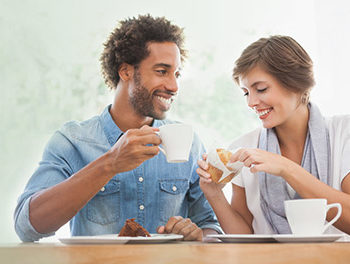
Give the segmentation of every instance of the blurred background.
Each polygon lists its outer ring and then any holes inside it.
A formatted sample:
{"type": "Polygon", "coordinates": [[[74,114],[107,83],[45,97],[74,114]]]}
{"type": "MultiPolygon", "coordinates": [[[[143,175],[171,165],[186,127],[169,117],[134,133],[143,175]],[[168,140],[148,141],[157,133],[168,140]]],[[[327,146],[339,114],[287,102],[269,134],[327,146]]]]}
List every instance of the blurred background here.
{"type": "MultiPolygon", "coordinates": [[[[99,58],[105,41],[120,19],[149,13],[154,16],[164,16],[185,29],[186,41],[189,57],[185,64],[180,83],[181,87],[179,96],[168,117],[192,124],[208,149],[215,144],[225,145],[240,135],[259,126],[259,120],[247,107],[242,93],[232,80],[231,75],[233,64],[245,47],[258,38],[276,34],[292,36],[303,46],[314,60],[315,67],[316,85],[311,94],[311,100],[320,106],[324,115],[349,114],[349,97],[348,66],[350,59],[350,3],[345,0],[296,0],[292,1],[270,0],[214,0],[183,0],[171,1],[149,0],[102,0],[98,1],[88,0],[0,0],[0,169],[0,199],[2,212],[0,220],[0,242],[19,242],[13,227],[13,213],[17,199],[41,158],[43,148],[53,132],[69,120],[84,120],[100,113],[104,107],[112,102],[113,93],[108,90],[101,77],[99,58]]],[[[57,232],[56,237],[70,234],[66,226],[57,232]]],[[[225,189],[229,198],[229,190],[225,189]]]]}

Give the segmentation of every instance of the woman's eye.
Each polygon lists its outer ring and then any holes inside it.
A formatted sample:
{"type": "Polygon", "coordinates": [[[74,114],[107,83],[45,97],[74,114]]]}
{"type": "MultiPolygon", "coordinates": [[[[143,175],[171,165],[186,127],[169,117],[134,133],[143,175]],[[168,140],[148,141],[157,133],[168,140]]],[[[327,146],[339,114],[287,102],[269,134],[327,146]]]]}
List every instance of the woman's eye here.
{"type": "Polygon", "coordinates": [[[258,89],[257,90],[258,92],[262,92],[266,91],[267,87],[266,88],[258,89]]]}
{"type": "Polygon", "coordinates": [[[249,94],[250,93],[246,92],[245,91],[244,96],[248,96],[249,94]]]}

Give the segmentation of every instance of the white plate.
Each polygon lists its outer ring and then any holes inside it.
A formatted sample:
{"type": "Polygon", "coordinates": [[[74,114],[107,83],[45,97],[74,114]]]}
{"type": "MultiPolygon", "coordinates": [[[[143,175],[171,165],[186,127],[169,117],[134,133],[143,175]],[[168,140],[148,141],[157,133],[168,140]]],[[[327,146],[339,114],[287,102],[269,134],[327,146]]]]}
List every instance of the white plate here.
{"type": "Polygon", "coordinates": [[[65,244],[115,244],[138,243],[144,244],[152,243],[162,243],[179,240],[183,238],[183,235],[173,234],[151,234],[151,237],[119,237],[118,234],[107,234],[109,235],[87,236],[76,236],[65,238],[59,238],[60,241],[65,244]]]}
{"type": "Polygon", "coordinates": [[[272,235],[268,235],[256,234],[255,235],[251,234],[210,234],[206,236],[212,238],[217,238],[224,242],[231,243],[261,243],[276,242],[272,235]]]}
{"type": "Polygon", "coordinates": [[[342,235],[340,234],[327,234],[311,236],[303,235],[283,234],[279,235],[273,235],[273,238],[277,240],[278,242],[291,243],[308,243],[327,242],[333,242],[338,239],[342,237],[342,235]]]}

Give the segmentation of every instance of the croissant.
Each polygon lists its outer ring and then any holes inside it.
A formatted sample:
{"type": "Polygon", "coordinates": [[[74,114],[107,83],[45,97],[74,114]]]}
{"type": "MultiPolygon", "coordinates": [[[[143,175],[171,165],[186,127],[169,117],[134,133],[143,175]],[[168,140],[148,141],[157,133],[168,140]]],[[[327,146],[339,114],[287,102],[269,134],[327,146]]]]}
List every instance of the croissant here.
{"type": "MultiPolygon", "coordinates": [[[[226,183],[230,182],[235,175],[235,172],[232,173],[219,182],[220,178],[222,177],[223,171],[215,167],[211,164],[209,163],[208,173],[211,175],[211,179],[216,183],[226,183]]],[[[225,166],[229,162],[232,155],[233,154],[229,151],[224,149],[216,149],[217,152],[220,159],[225,166]]]]}

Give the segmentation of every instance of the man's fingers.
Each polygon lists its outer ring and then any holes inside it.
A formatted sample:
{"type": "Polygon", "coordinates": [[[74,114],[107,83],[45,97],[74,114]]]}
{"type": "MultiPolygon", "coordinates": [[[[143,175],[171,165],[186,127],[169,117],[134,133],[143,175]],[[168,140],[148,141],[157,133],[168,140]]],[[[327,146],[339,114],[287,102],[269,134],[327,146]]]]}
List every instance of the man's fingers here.
{"type": "Polygon", "coordinates": [[[158,146],[144,146],[140,147],[140,152],[146,157],[150,156],[154,156],[158,154],[159,153],[159,149],[158,146]]]}
{"type": "Polygon", "coordinates": [[[202,236],[202,230],[194,223],[188,218],[185,218],[175,224],[173,229],[173,233],[180,234],[184,236],[184,240],[188,240],[186,241],[193,240],[197,240],[201,241],[203,237],[202,236]]]}
{"type": "Polygon", "coordinates": [[[136,142],[142,145],[152,144],[153,145],[160,145],[161,143],[161,139],[154,133],[149,133],[151,134],[146,134],[137,136],[137,137],[135,141],[136,142]]]}
{"type": "Polygon", "coordinates": [[[189,222],[182,226],[181,229],[178,230],[178,233],[183,235],[184,237],[185,238],[191,234],[191,233],[197,229],[196,223],[195,225],[193,222],[189,221],[189,222]]]}
{"type": "Polygon", "coordinates": [[[173,227],[173,233],[179,234],[183,234],[181,232],[181,230],[192,223],[190,219],[188,218],[184,218],[182,219],[176,223],[175,224],[173,227]]]}
{"type": "Polygon", "coordinates": [[[184,218],[180,216],[174,216],[170,218],[165,226],[165,232],[168,233],[173,233],[173,229],[176,223],[182,220],[184,218]]]}
{"type": "Polygon", "coordinates": [[[202,229],[201,229],[197,227],[193,230],[187,235],[184,238],[185,241],[194,241],[194,240],[198,241],[202,241],[203,239],[203,233],[202,229]]]}
{"type": "MultiPolygon", "coordinates": [[[[201,229],[194,223],[188,218],[184,218],[180,216],[174,216],[170,218],[165,226],[165,233],[170,233],[181,234],[184,236],[184,240],[195,240],[202,241],[203,237],[203,233],[201,229]]],[[[161,232],[161,228],[158,228],[157,233],[161,232]]]]}
{"type": "Polygon", "coordinates": [[[165,227],[163,226],[159,226],[156,231],[158,232],[156,233],[163,234],[165,231],[165,227]]]}
{"type": "Polygon", "coordinates": [[[149,133],[153,132],[154,133],[155,131],[159,131],[159,128],[155,127],[151,127],[147,125],[145,125],[141,127],[140,130],[144,132],[149,132],[149,133]]]}

